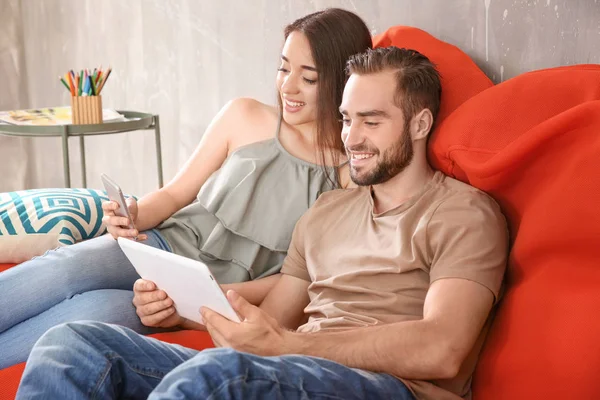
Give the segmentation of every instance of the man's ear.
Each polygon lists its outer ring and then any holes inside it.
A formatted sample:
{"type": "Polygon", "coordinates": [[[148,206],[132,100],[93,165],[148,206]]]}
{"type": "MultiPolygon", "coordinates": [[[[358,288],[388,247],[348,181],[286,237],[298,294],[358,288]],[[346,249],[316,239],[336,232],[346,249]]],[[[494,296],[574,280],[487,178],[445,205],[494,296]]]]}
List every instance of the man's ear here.
{"type": "Polygon", "coordinates": [[[422,139],[426,139],[432,127],[433,123],[433,115],[429,109],[425,108],[418,113],[414,116],[411,122],[411,134],[413,141],[421,140],[422,139]]]}

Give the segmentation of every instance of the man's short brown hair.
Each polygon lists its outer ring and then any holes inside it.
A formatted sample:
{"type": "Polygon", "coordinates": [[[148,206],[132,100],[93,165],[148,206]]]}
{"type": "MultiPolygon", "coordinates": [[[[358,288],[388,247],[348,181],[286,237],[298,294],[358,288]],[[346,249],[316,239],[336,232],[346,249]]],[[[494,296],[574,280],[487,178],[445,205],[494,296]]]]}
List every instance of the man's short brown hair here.
{"type": "Polygon", "coordinates": [[[406,124],[408,124],[416,114],[425,108],[429,109],[433,116],[434,126],[440,109],[441,89],[440,76],[434,64],[425,56],[415,50],[393,47],[370,49],[363,53],[355,54],[347,61],[346,70],[348,77],[352,74],[365,75],[377,73],[387,70],[397,70],[396,77],[396,85],[395,104],[402,109],[406,124]]]}

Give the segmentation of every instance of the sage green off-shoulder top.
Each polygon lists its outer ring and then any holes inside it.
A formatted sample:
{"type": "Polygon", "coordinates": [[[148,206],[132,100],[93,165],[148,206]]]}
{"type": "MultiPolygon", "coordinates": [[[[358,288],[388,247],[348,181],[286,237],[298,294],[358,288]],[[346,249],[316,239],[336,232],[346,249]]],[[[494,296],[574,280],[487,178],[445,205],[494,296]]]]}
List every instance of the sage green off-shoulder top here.
{"type": "Polygon", "coordinates": [[[337,188],[335,167],[323,167],[300,159],[289,153],[282,145],[279,139],[281,123],[280,118],[275,137],[238,148],[226,159],[221,168],[211,175],[199,192],[196,201],[182,209],[157,227],[174,253],[206,263],[219,283],[241,282],[269,275],[278,272],[288,249],[295,224],[322,192],[337,188]]]}

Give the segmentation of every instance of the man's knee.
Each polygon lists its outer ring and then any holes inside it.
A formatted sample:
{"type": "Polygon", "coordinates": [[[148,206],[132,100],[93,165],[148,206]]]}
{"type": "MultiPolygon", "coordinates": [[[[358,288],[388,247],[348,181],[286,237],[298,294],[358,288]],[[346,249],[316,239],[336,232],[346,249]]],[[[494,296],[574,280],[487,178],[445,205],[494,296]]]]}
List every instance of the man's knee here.
{"type": "Polygon", "coordinates": [[[197,354],[191,362],[197,372],[203,375],[219,376],[222,379],[234,379],[242,375],[247,375],[261,357],[246,353],[240,352],[230,348],[214,348],[204,350],[197,354]]]}
{"type": "Polygon", "coordinates": [[[64,341],[66,342],[70,341],[73,336],[76,336],[77,331],[81,330],[82,322],[69,322],[67,323],[63,323],[55,326],[46,331],[41,337],[36,344],[36,345],[41,343],[48,342],[64,341]]]}
{"type": "Polygon", "coordinates": [[[36,344],[36,348],[43,345],[59,345],[71,347],[77,342],[88,341],[90,337],[98,337],[101,332],[103,333],[109,330],[109,326],[100,322],[90,321],[79,321],[75,322],[69,322],[60,324],[51,328],[43,334],[36,344]]]}
{"type": "Polygon", "coordinates": [[[199,353],[196,357],[202,358],[208,362],[212,361],[223,365],[224,366],[241,366],[248,363],[248,358],[249,354],[240,352],[231,348],[209,348],[211,349],[206,349],[199,353]]]}
{"type": "MultiPolygon", "coordinates": [[[[160,398],[168,394],[173,397],[186,398],[193,396],[207,398],[221,390],[231,387],[235,393],[244,388],[240,383],[240,379],[245,380],[252,364],[251,357],[256,357],[249,354],[239,352],[229,348],[215,348],[201,351],[191,359],[177,367],[170,373],[166,375],[149,398],[160,398]]],[[[234,392],[228,392],[230,397],[224,395],[216,398],[237,398],[230,394],[234,392]]]]}

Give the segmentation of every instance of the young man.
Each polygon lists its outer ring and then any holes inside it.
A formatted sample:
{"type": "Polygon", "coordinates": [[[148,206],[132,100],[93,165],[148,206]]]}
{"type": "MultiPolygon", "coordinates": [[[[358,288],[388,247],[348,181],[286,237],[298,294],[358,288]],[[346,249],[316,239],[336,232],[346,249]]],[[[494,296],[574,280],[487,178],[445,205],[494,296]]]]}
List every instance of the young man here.
{"type": "Polygon", "coordinates": [[[347,62],[349,77],[340,109],[344,126],[342,134],[350,161],[350,174],[359,189],[325,192],[297,224],[281,277],[258,309],[232,290],[226,294],[244,322],[235,324],[210,310],[201,310],[207,328],[218,348],[199,352],[149,339],[124,328],[96,323],[71,323],[54,328],[38,341],[27,363],[18,398],[203,398],[226,399],[281,398],[456,399],[469,396],[471,375],[489,323],[490,311],[498,298],[505,268],[508,242],[505,221],[496,202],[480,191],[431,170],[426,159],[426,143],[439,108],[441,88],[438,73],[428,59],[415,51],[388,47],[357,55],[347,62]]]}

